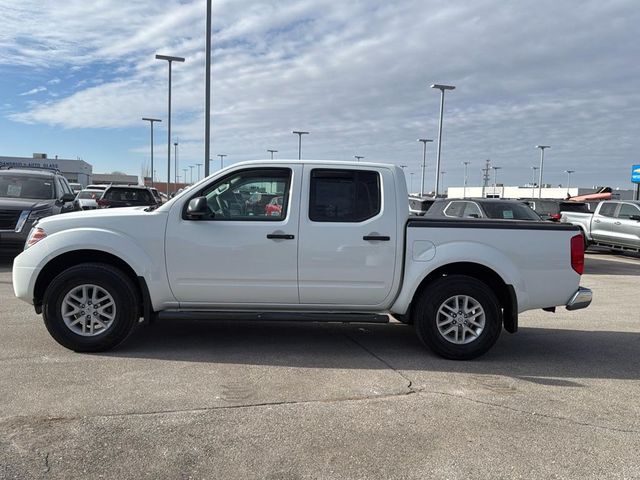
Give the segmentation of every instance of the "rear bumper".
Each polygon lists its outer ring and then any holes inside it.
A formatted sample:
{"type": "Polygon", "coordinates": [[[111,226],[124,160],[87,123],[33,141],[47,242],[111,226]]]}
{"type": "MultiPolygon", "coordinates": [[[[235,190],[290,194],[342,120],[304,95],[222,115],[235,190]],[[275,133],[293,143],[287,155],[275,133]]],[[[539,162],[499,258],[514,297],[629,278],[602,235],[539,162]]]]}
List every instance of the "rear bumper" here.
{"type": "Polygon", "coordinates": [[[592,300],[592,292],[589,288],[579,287],[579,289],[574,293],[569,301],[566,305],[566,309],[571,311],[585,308],[589,306],[592,300]]]}

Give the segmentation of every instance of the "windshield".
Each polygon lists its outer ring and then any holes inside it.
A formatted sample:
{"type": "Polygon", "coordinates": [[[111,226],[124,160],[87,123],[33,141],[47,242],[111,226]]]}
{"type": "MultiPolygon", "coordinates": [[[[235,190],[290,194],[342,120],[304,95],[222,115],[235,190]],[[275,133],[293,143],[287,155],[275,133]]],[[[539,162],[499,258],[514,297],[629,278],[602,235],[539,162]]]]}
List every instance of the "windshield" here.
{"type": "Polygon", "coordinates": [[[77,197],[80,199],[92,199],[96,200],[100,199],[104,192],[102,191],[91,191],[86,190],[79,192],[77,197]]]}
{"type": "Polygon", "coordinates": [[[51,199],[55,198],[54,192],[54,188],[52,179],[42,177],[22,175],[2,175],[0,178],[0,197],[9,198],[36,199],[51,199]]]}
{"type": "Polygon", "coordinates": [[[540,221],[540,217],[528,206],[518,203],[487,202],[483,206],[488,218],[497,219],[527,220],[540,221]]]}

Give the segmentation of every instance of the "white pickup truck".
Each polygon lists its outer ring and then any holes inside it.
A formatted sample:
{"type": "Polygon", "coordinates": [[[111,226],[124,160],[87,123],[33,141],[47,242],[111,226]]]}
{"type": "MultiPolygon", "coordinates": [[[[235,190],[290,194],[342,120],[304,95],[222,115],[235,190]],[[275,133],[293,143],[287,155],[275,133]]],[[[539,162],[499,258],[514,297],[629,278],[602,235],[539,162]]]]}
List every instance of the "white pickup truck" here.
{"type": "Polygon", "coordinates": [[[538,222],[409,218],[405,178],[402,169],[388,164],[305,161],[263,161],[235,164],[201,181],[158,208],[121,208],[72,213],[43,219],[31,231],[24,250],[13,262],[13,283],[16,296],[34,305],[52,336],[65,347],[82,352],[107,350],[121,343],[139,322],[156,318],[352,322],[389,322],[389,313],[404,323],[414,323],[419,338],[438,354],[450,359],[469,359],[484,353],[495,343],[503,327],[515,333],[520,311],[565,306],[570,310],[588,307],[592,291],[579,287],[584,261],[582,237],[575,226],[538,222]]]}
{"type": "Polygon", "coordinates": [[[578,226],[584,235],[585,243],[585,248],[591,245],[609,248],[616,250],[640,251],[640,201],[603,201],[599,203],[594,212],[590,213],[570,212],[562,212],[560,220],[563,223],[568,223],[578,226]]]}

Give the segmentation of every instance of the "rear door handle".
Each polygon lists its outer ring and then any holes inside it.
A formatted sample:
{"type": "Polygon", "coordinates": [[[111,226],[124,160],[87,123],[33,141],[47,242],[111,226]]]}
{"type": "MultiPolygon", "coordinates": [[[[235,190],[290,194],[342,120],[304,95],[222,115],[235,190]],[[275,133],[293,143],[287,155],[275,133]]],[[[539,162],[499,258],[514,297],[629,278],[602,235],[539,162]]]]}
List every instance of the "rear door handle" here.
{"type": "Polygon", "coordinates": [[[600,220],[596,219],[593,221],[596,223],[600,223],[600,220]]]}
{"type": "Polygon", "coordinates": [[[283,239],[290,240],[295,238],[295,236],[291,234],[280,234],[272,233],[266,235],[267,239],[283,239]]]}
{"type": "Polygon", "coordinates": [[[617,221],[613,223],[616,225],[621,225],[621,222],[617,221]]]}
{"type": "Polygon", "coordinates": [[[388,236],[374,235],[365,235],[367,236],[363,236],[363,240],[368,241],[390,241],[390,237],[388,236]]]}

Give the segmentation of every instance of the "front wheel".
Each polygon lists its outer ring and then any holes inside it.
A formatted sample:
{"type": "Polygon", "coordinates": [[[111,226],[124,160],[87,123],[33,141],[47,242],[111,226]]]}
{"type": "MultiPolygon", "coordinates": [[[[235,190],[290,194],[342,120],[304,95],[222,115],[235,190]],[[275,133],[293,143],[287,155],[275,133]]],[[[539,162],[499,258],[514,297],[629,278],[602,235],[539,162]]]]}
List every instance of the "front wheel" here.
{"type": "Polygon", "coordinates": [[[71,267],[56,276],[47,289],[43,301],[43,315],[45,326],[56,341],[65,347],[78,352],[95,352],[109,350],[125,340],[132,330],[138,318],[138,296],[137,291],[131,280],[121,271],[109,265],[96,263],[86,263],[71,267]]]}
{"type": "Polygon", "coordinates": [[[417,333],[422,342],[440,356],[448,359],[463,360],[473,359],[487,352],[496,343],[501,331],[501,312],[499,303],[495,295],[488,286],[475,278],[462,275],[451,275],[442,277],[429,285],[418,300],[416,307],[413,311],[413,318],[417,333]]]}

